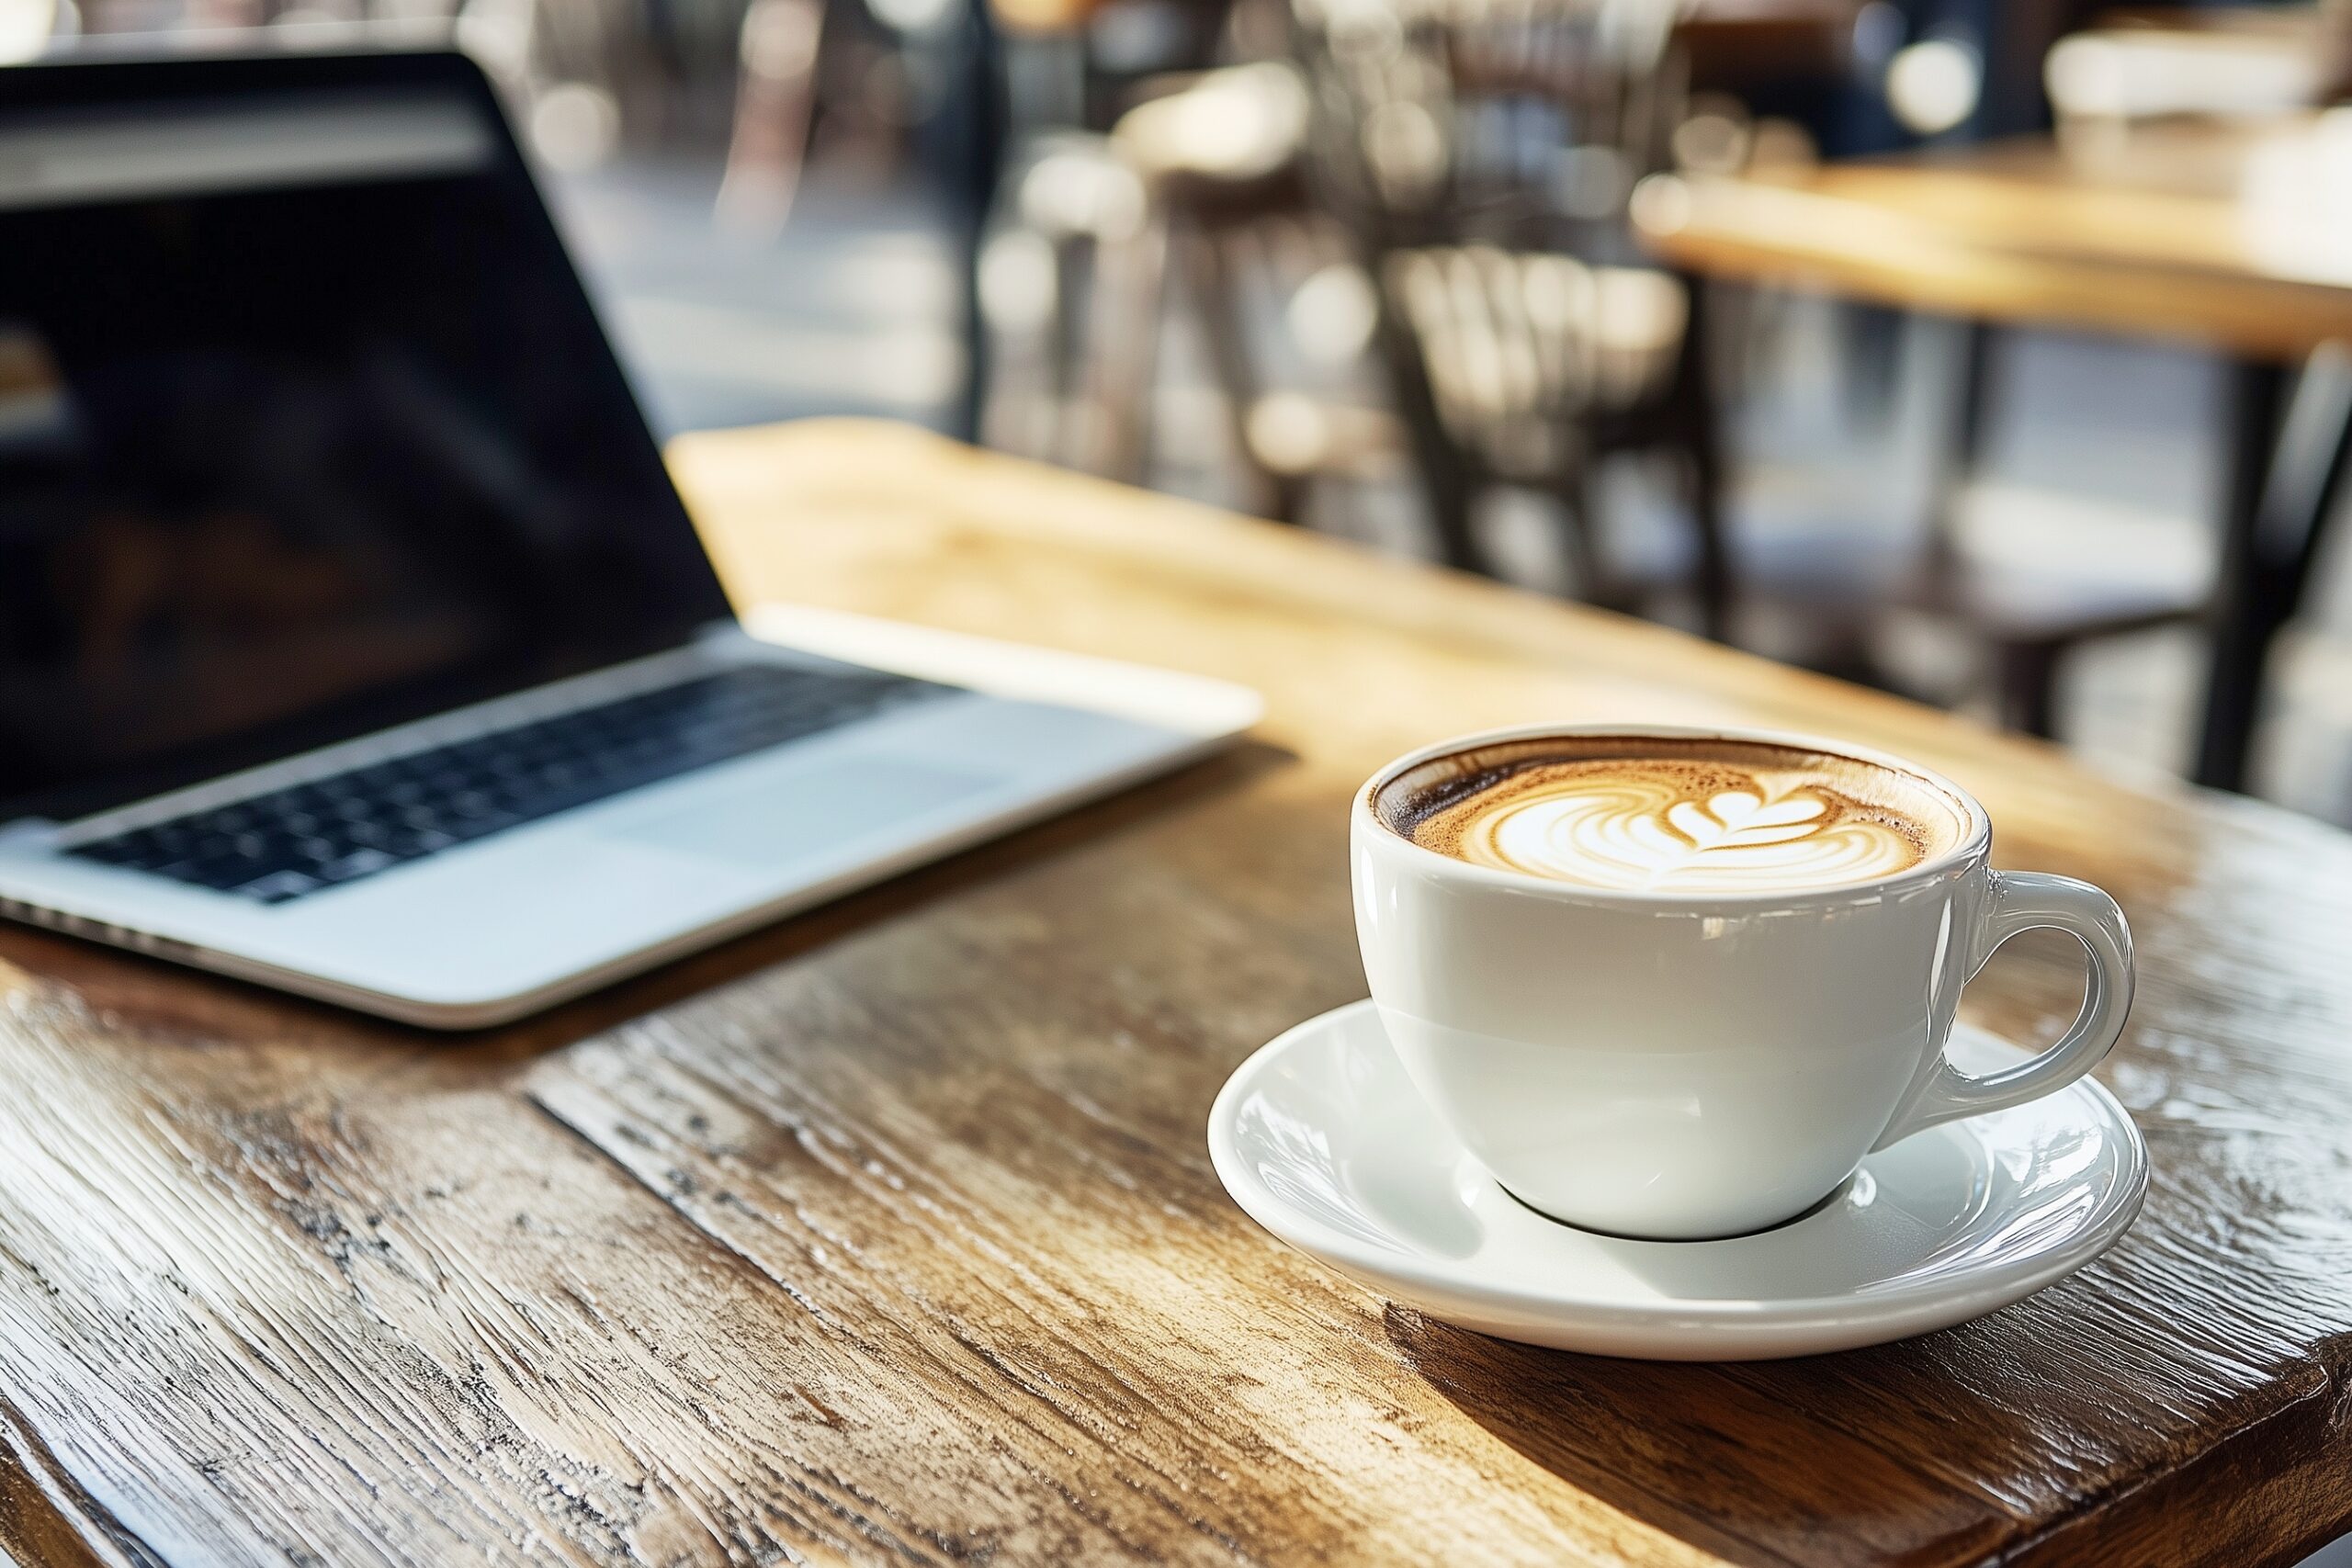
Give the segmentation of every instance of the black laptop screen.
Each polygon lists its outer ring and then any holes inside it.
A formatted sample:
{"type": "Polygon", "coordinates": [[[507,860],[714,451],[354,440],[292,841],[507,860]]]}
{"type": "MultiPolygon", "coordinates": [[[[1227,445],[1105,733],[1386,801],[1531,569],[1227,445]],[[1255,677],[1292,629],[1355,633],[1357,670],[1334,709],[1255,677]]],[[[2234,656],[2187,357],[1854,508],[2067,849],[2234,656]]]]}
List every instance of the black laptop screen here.
{"type": "Polygon", "coordinates": [[[484,97],[460,91],[368,88],[115,107],[0,104],[0,819],[70,817],[669,645],[726,611],[725,602],[536,194],[484,97]]]}

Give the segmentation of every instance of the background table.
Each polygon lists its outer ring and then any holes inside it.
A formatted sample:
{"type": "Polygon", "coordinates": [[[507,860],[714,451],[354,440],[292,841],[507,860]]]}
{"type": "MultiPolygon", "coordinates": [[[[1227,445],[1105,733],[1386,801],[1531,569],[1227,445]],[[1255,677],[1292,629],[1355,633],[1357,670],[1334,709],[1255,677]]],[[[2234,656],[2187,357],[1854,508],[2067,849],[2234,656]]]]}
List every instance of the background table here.
{"type": "MultiPolygon", "coordinates": [[[[2233,453],[2212,619],[2214,637],[2194,774],[2204,783],[2241,787],[2270,647],[2300,600],[2352,446],[2352,368],[2333,348],[2299,378],[2290,412],[2286,367],[2352,337],[2352,117],[2332,112],[2251,123],[2199,121],[2104,128],[2112,134],[2014,141],[1857,163],[1652,186],[1636,202],[1635,218],[1649,243],[1676,265],[1708,276],[1826,288],[1865,299],[1982,322],[2112,331],[2212,347],[2234,363],[2226,434],[2233,453]]],[[[1983,431],[1984,333],[1970,342],[1953,470],[1973,466],[1983,431]]]]}
{"type": "MultiPolygon", "coordinates": [[[[693,439],[675,462],[737,588],[1199,670],[1258,682],[1271,716],[1241,750],[514,1028],[450,1041],[27,930],[0,928],[0,1545],[21,1561],[93,1563],[797,1561],[1754,1564],[2272,1563],[2352,1525],[2352,1450],[2342,1389],[2352,1333],[2352,840],[2261,806],[2098,782],[2046,749],[1628,622],[885,427],[829,423],[693,439]],[[1349,912],[1343,803],[1362,775],[1401,749],[1465,728],[1534,719],[1754,723],[1833,732],[1918,756],[1980,793],[1998,823],[1997,860],[2095,877],[2125,903],[2143,945],[2139,1016],[2104,1076],[2147,1129],[2155,1174],[2145,1213],[2117,1250],[2080,1276],[1988,1319],[1907,1344],[1797,1363],[1716,1367],[1603,1361],[1487,1340],[1390,1307],[1273,1242],[1228,1203],[1207,1164],[1204,1118],[1228,1070],[1282,1027],[1363,993],[1349,912]]],[[[2078,963],[2027,942],[1969,992],[1974,1016],[2015,1033],[2052,1032],[2074,1008],[2078,963]]]]}

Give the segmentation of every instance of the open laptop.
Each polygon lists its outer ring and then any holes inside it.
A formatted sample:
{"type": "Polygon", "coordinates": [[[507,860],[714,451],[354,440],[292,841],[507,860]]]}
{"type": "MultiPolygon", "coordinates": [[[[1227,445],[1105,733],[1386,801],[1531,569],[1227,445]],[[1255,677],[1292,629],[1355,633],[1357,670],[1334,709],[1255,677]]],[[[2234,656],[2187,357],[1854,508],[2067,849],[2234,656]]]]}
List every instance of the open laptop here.
{"type": "Polygon", "coordinates": [[[774,611],[757,638],[735,620],[486,83],[459,55],[357,55],[59,63],[0,71],[0,913],[428,1025],[499,1021],[1202,754],[1255,720],[1255,694],[1222,683],[805,611],[774,611]]]}

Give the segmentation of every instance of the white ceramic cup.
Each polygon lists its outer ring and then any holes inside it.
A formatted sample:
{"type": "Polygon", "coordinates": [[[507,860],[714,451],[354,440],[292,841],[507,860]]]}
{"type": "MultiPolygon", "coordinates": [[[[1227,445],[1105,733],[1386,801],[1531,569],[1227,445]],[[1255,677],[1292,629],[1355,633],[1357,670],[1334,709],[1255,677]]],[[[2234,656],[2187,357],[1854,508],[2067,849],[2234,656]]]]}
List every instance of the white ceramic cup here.
{"type": "Polygon", "coordinates": [[[1354,901],[1364,968],[1385,1027],[1413,1083],[1463,1144],[1512,1195],[1552,1218],[1629,1237],[1690,1239],[1741,1235],[1792,1219],[1838,1189],[1868,1153],[1934,1124],[2020,1103],[2060,1089],[2094,1066],[2118,1040],[2134,988],[2131,937],[2118,905],[2098,887],[2059,875],[1992,870],[1987,814],[1958,786],[1905,761],[1841,742],[1765,732],[1543,725],[1462,737],[1403,757],[1370,779],[1354,801],[1351,836],[1354,901]],[[1955,848],[1892,876],[1827,888],[1689,894],[1606,890],[1473,864],[1415,844],[1375,814],[1385,786],[1419,764],[1480,747],[1553,735],[1728,739],[1851,757],[1921,779],[1950,795],[1968,819],[1955,848]],[[1960,1072],[1942,1056],[1962,987],[2004,941],[2038,927],[2070,932],[2088,953],[2081,1013],[2054,1046],[2018,1066],[1981,1077],[1960,1072]]]}

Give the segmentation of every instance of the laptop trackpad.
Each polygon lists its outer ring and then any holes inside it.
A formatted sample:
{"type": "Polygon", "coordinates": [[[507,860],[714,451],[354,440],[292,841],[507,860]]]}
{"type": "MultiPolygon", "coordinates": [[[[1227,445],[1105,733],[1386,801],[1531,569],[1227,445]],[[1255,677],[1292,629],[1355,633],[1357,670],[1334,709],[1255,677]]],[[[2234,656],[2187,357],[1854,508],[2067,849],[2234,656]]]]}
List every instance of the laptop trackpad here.
{"type": "Polygon", "coordinates": [[[769,866],[845,849],[878,831],[913,821],[1002,784],[1002,776],[870,756],[817,764],[690,804],[664,816],[615,827],[613,834],[654,847],[704,856],[745,868],[769,866]]]}

